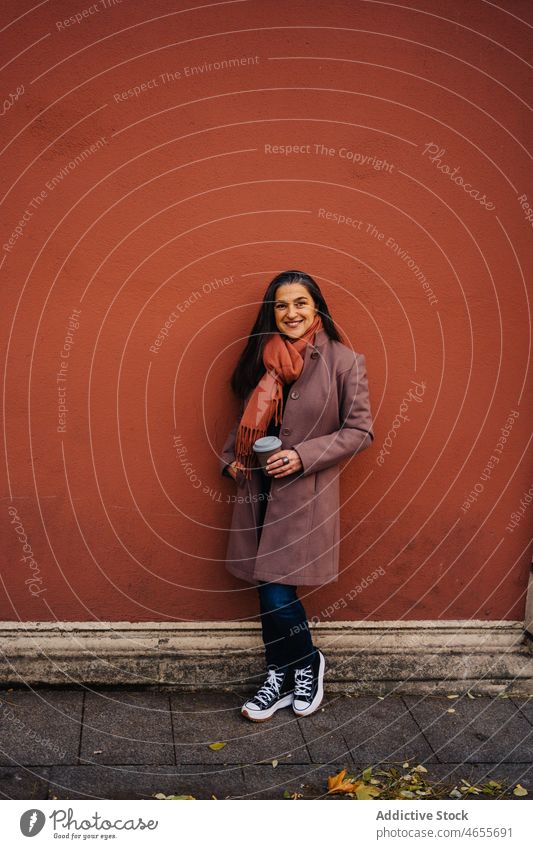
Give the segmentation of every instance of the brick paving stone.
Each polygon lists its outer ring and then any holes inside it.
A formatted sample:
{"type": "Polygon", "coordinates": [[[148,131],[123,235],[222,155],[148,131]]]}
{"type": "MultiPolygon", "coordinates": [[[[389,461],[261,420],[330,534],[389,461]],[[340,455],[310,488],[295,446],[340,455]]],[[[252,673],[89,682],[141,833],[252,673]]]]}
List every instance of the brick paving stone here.
{"type": "Polygon", "coordinates": [[[520,710],[526,718],[531,725],[533,725],[533,697],[513,697],[511,700],[520,710]]]}
{"type": "Polygon", "coordinates": [[[0,767],[0,799],[25,799],[29,800],[36,799],[48,799],[48,775],[51,767],[41,767],[33,766],[24,768],[18,766],[14,767],[0,767]]]}
{"type": "Polygon", "coordinates": [[[52,767],[50,774],[50,798],[67,799],[153,799],[156,793],[163,793],[167,795],[190,795],[200,799],[210,799],[214,795],[219,799],[241,796],[246,790],[240,765],[229,768],[206,765],[184,766],[167,765],[141,766],[114,766],[101,764],[96,766],[84,765],[72,767],[52,767]]]}
{"type": "Polygon", "coordinates": [[[173,732],[176,746],[177,763],[244,764],[278,759],[291,763],[310,763],[310,757],[296,717],[290,707],[279,710],[266,722],[252,722],[241,715],[240,709],[244,700],[242,694],[226,692],[171,694],[173,732]],[[226,742],[221,750],[211,750],[208,745],[215,742],[226,742]]]}
{"type": "Polygon", "coordinates": [[[307,717],[303,717],[299,719],[300,728],[313,762],[323,764],[332,763],[351,764],[350,748],[347,743],[343,732],[344,728],[339,728],[339,718],[333,706],[342,701],[343,697],[331,695],[325,698],[319,710],[307,717]]]}
{"type": "Polygon", "coordinates": [[[0,764],[9,765],[46,765],[76,763],[78,754],[81,731],[83,691],[49,688],[28,689],[24,688],[10,691],[0,689],[0,764]]]}
{"type": "MultiPolygon", "coordinates": [[[[282,764],[275,768],[267,765],[251,765],[243,767],[246,795],[242,798],[253,799],[283,799],[285,791],[302,794],[304,799],[313,799],[326,798],[328,776],[334,774],[336,770],[327,766],[307,765],[292,765],[282,764]]],[[[336,798],[330,795],[329,799],[336,798]]]]}
{"type": "Polygon", "coordinates": [[[437,760],[430,746],[404,703],[400,696],[387,696],[383,699],[370,696],[346,697],[335,702],[332,709],[336,716],[338,732],[342,733],[351,754],[352,763],[366,762],[367,766],[384,761],[402,762],[415,759],[420,765],[437,760]]]}
{"type": "Polygon", "coordinates": [[[133,691],[121,689],[88,692],[86,696],[80,761],[84,763],[123,764],[168,764],[174,762],[174,754],[168,694],[151,690],[133,691]]]}
{"type": "Polygon", "coordinates": [[[472,699],[462,696],[452,701],[438,698],[405,695],[403,698],[428,739],[440,762],[451,763],[479,762],[484,763],[531,763],[533,759],[533,728],[515,704],[510,699],[483,697],[472,699]],[[450,708],[456,712],[449,713],[450,708]]]}

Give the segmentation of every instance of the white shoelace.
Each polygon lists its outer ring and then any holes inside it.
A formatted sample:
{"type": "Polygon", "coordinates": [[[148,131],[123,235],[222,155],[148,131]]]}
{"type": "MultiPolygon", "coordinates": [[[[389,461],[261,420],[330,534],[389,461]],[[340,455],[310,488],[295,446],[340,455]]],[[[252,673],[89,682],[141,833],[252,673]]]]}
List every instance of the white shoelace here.
{"type": "Polygon", "coordinates": [[[313,670],[311,666],[300,669],[295,669],[295,677],[294,698],[302,696],[306,698],[310,696],[313,682],[313,670]]]}
{"type": "Polygon", "coordinates": [[[273,695],[278,695],[283,678],[283,673],[277,672],[273,669],[268,671],[268,678],[259,690],[254,698],[255,701],[259,701],[261,704],[266,705],[273,695]]]}

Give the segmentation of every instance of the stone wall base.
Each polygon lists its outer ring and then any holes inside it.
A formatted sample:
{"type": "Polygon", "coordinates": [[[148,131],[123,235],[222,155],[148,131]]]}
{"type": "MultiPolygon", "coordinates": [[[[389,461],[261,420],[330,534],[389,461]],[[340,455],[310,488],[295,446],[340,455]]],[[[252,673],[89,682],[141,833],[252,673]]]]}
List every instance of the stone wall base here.
{"type": "MultiPolygon", "coordinates": [[[[0,682],[2,686],[47,685],[75,686],[80,685],[178,686],[182,689],[251,689],[264,677],[265,663],[259,623],[222,622],[183,623],[75,622],[2,622],[0,626],[0,682]]],[[[533,694],[533,646],[525,635],[523,623],[514,621],[446,621],[335,622],[311,624],[312,639],[326,657],[326,681],[328,690],[380,694],[390,693],[428,693],[533,694]]]]}

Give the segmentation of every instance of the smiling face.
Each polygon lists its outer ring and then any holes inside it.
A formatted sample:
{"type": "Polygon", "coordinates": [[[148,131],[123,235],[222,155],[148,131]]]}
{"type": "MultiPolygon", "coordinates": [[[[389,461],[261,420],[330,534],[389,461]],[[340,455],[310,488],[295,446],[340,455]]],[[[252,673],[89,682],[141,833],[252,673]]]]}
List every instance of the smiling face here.
{"type": "Polygon", "coordinates": [[[317,311],[315,304],[306,287],[299,283],[281,284],[276,290],[274,304],[274,314],[278,330],[292,338],[298,338],[303,335],[312,323],[317,311]]]}

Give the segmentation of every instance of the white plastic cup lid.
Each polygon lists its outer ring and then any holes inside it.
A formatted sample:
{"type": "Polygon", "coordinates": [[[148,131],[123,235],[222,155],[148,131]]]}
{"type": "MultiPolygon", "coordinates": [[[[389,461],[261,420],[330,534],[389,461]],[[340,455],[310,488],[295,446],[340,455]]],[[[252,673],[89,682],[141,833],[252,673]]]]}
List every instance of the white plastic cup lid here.
{"type": "Polygon", "coordinates": [[[282,444],[281,440],[274,436],[265,436],[255,441],[252,447],[254,451],[259,453],[264,452],[271,451],[277,448],[281,448],[282,444]]]}

